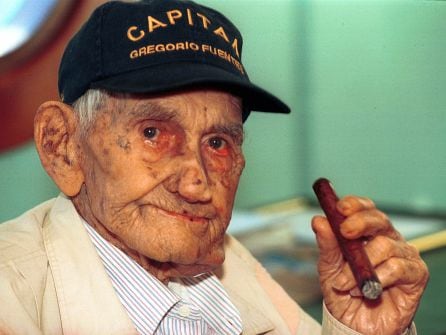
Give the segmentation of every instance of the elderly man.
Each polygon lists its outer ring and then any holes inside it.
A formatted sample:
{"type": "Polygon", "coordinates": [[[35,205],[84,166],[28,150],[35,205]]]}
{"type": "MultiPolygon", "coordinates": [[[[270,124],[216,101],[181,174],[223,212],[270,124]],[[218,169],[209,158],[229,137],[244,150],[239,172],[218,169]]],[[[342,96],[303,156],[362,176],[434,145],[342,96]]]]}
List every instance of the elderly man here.
{"type": "Polygon", "coordinates": [[[349,239],[368,236],[367,251],[384,288],[381,299],[372,303],[357,294],[354,280],[325,217],[315,217],[312,223],[320,250],[319,270],[324,300],[324,319],[321,327],[299,308],[251,255],[233,238],[225,234],[230,218],[238,182],[244,166],[242,149],[243,125],[251,110],[288,113],[288,108],[279,100],[250,82],[241,61],[242,38],[231,22],[217,12],[189,1],[169,0],[147,0],[134,2],[109,2],[97,9],[67,47],[60,66],[59,86],[62,102],[46,102],[38,109],[35,121],[35,140],[42,164],[63,194],[0,226],[0,334],[7,334],[304,334],[416,334],[413,318],[428,277],[427,269],[415,249],[407,244],[370,200],[350,196],[339,201],[338,208],[347,218],[341,232],[349,239]]]}

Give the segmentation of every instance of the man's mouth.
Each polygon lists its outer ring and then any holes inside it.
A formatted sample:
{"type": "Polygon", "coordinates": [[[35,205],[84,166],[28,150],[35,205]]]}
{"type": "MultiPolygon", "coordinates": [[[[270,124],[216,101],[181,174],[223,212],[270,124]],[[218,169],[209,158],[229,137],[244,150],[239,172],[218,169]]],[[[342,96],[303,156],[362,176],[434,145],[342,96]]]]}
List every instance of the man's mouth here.
{"type": "Polygon", "coordinates": [[[180,220],[190,222],[202,223],[206,223],[211,219],[212,219],[211,215],[208,215],[194,214],[184,210],[181,212],[172,211],[160,208],[157,208],[161,214],[180,220]]]}

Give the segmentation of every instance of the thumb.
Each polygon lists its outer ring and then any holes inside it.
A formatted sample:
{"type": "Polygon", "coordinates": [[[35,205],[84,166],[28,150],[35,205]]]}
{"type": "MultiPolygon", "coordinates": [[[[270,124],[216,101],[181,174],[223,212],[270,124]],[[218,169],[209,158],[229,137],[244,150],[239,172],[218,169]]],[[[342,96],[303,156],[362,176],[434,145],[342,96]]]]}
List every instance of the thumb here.
{"type": "Polygon", "coordinates": [[[319,249],[319,270],[322,275],[324,271],[325,272],[338,272],[341,268],[344,262],[342,254],[335,236],[326,218],[322,216],[315,216],[312,220],[312,228],[316,235],[316,238],[319,249]]]}

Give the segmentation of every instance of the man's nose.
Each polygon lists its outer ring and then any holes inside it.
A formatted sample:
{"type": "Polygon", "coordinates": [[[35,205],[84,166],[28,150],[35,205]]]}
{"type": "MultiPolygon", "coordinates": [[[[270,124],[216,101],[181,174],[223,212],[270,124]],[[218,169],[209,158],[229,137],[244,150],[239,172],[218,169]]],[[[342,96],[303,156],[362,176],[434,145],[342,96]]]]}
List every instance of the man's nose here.
{"type": "Polygon", "coordinates": [[[196,154],[192,154],[187,158],[183,157],[180,170],[176,178],[176,187],[172,188],[172,184],[170,189],[175,191],[187,201],[192,203],[201,202],[207,202],[211,200],[212,196],[207,173],[203,162],[200,156],[196,154]]]}

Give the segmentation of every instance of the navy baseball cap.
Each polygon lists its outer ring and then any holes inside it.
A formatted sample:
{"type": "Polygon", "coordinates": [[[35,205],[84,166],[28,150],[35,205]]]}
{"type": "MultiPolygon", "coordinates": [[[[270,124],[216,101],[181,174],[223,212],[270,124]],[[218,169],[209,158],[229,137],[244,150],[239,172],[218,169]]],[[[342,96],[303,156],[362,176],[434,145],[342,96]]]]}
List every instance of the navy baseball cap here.
{"type": "Polygon", "coordinates": [[[251,110],[278,113],[290,113],[289,107],[275,96],[251,82],[241,61],[242,45],[242,36],[236,27],[222,14],[210,8],[185,0],[141,0],[139,1],[110,1],[98,7],[68,44],[63,55],[59,70],[59,93],[63,102],[70,104],[79,98],[90,88],[103,89],[114,92],[133,93],[163,93],[193,87],[212,87],[224,90],[241,98],[243,103],[243,121],[247,118],[251,110]]]}

